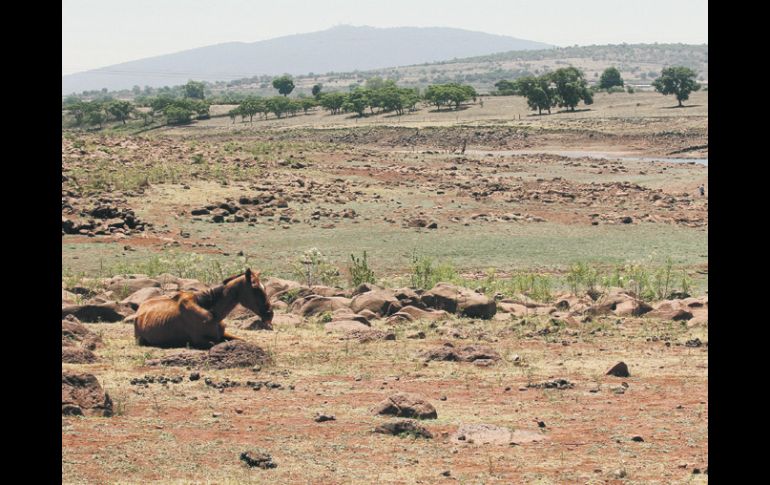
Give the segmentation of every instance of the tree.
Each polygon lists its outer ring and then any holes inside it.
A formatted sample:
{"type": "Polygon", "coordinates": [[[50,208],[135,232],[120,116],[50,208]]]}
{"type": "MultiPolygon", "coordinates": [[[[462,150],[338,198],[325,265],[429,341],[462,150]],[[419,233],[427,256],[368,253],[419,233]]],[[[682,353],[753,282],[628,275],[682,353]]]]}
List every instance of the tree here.
{"type": "Polygon", "coordinates": [[[571,112],[575,110],[574,109],[581,100],[588,104],[593,104],[593,99],[591,93],[584,78],[583,72],[576,68],[572,67],[558,69],[552,73],[546,75],[555,85],[556,96],[555,100],[560,107],[569,107],[571,112]]]}
{"type": "Polygon", "coordinates": [[[501,80],[493,85],[497,88],[499,95],[514,95],[519,94],[517,90],[517,84],[515,81],[501,80]]]}
{"type": "Polygon", "coordinates": [[[107,111],[114,117],[125,125],[127,119],[133,110],[132,104],[128,101],[113,101],[107,105],[107,111]]]}
{"type": "Polygon", "coordinates": [[[312,89],[312,94],[317,100],[320,94],[321,94],[322,86],[321,84],[315,84],[312,89]]]}
{"type": "Polygon", "coordinates": [[[694,91],[698,91],[702,86],[695,80],[697,73],[691,69],[683,66],[676,66],[663,69],[660,77],[655,80],[652,84],[656,91],[664,95],[674,94],[678,102],[678,107],[683,107],[682,101],[689,100],[689,94],[694,91]]]}
{"type": "Polygon", "coordinates": [[[332,115],[338,114],[345,102],[347,97],[345,94],[336,92],[334,93],[327,93],[320,95],[319,100],[319,104],[326,109],[328,109],[332,115]]]}
{"type": "Polygon", "coordinates": [[[177,105],[171,105],[166,108],[164,112],[167,119],[167,123],[172,125],[189,123],[193,114],[193,111],[183,106],[177,105]]]}
{"type": "Polygon", "coordinates": [[[624,82],[619,71],[614,67],[610,67],[605,69],[600,77],[599,86],[600,89],[609,89],[615,86],[624,86],[624,82]]]}
{"type": "Polygon", "coordinates": [[[308,98],[303,98],[299,100],[299,101],[303,110],[305,114],[307,114],[309,110],[317,106],[318,102],[314,99],[308,98]]]}
{"type": "Polygon", "coordinates": [[[539,77],[531,76],[525,76],[515,81],[515,86],[514,91],[520,95],[526,97],[529,108],[538,110],[539,116],[545,108],[550,115],[551,107],[556,105],[556,91],[550,78],[547,74],[539,77]]]}
{"type": "Polygon", "coordinates": [[[292,106],[292,102],[285,97],[276,96],[266,100],[266,107],[268,111],[274,113],[278,119],[283,113],[289,112],[292,106]]]}
{"type": "Polygon", "coordinates": [[[359,117],[363,117],[366,109],[370,104],[369,93],[368,89],[358,88],[348,95],[343,107],[347,111],[352,111],[357,113],[359,117]]]}
{"type": "Polygon", "coordinates": [[[295,86],[292,77],[288,75],[284,75],[273,80],[272,84],[274,88],[278,90],[281,95],[286,96],[292,92],[295,86]]]}
{"type": "Polygon", "coordinates": [[[201,82],[197,82],[190,80],[184,87],[185,97],[190,98],[203,100],[205,97],[204,91],[205,85],[201,82]]]}

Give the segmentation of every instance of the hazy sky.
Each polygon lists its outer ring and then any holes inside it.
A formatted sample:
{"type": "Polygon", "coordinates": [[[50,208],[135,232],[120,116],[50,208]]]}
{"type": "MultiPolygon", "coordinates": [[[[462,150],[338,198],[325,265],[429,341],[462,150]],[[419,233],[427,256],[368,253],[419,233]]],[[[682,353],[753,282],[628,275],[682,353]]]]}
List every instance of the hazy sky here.
{"type": "Polygon", "coordinates": [[[619,43],[660,43],[677,42],[699,44],[708,42],[708,0],[544,0],[251,0],[62,0],[62,75],[143,58],[209,45],[233,41],[250,42],[288,35],[323,30],[339,24],[366,25],[377,27],[452,27],[510,36],[562,46],[619,43]]]}

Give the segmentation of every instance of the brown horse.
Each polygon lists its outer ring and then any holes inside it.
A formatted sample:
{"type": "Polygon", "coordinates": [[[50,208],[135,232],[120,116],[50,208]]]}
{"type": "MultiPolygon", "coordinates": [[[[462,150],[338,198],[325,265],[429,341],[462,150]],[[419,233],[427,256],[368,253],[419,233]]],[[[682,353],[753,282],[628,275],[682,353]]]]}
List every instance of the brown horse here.
{"type": "Polygon", "coordinates": [[[134,322],[137,344],[160,347],[183,347],[188,345],[197,348],[207,348],[214,344],[238,338],[226,333],[222,321],[239,303],[260,316],[269,327],[273,317],[273,312],[264,287],[259,280],[259,273],[247,269],[243,274],[232,276],[224,280],[221,285],[207,290],[196,292],[181,291],[171,295],[155,297],[147,300],[140,305],[135,316],[128,318],[134,322]]]}

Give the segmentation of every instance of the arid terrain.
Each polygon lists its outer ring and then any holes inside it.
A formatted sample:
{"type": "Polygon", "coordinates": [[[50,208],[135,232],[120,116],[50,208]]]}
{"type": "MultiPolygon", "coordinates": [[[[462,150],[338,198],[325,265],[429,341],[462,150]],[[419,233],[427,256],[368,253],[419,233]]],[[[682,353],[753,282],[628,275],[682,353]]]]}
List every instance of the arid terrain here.
{"type": "Polygon", "coordinates": [[[597,94],[593,105],[537,117],[520,97],[487,97],[458,111],[426,109],[402,116],[332,116],[320,110],[282,119],[231,121],[228,106],[212,107],[210,120],[130,134],[128,130],[64,131],[62,139],[62,244],[63,372],[94,375],[101,389],[89,403],[66,404],[63,376],[63,482],[68,483],[696,483],[708,481],[708,91],[694,93],[680,110],[674,99],[650,92],[597,94]],[[224,321],[235,335],[261,349],[233,367],[219,368],[200,351],[138,347],[130,323],[121,322],[147,296],[208,287],[247,268],[260,269],[277,310],[272,329],[263,329],[255,315],[240,307],[224,321]],[[435,408],[437,418],[412,421],[393,436],[372,430],[402,418],[374,413],[380,402],[399,392],[417,394],[435,408]],[[354,285],[351,258],[365,251],[378,288],[354,285]],[[429,298],[440,280],[461,288],[456,310],[429,298]],[[248,467],[239,455],[255,450],[270,454],[276,468],[248,467]],[[176,367],[157,362],[180,352],[193,357],[176,367]],[[628,365],[629,377],[606,375],[620,361],[628,365]],[[312,247],[322,255],[322,265],[306,262],[312,247]],[[391,303],[358,304],[366,294],[391,303]],[[461,310],[477,298],[482,312],[461,310]],[[335,420],[315,421],[317,413],[335,416],[335,420]],[[420,438],[419,425],[433,436],[420,438]]]}

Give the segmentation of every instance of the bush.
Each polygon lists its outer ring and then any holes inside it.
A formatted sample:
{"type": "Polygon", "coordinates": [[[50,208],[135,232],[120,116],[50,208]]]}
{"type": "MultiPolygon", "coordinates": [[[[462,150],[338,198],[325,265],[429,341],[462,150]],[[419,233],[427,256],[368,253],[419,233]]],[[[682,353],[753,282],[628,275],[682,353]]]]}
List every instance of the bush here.
{"type": "Polygon", "coordinates": [[[368,265],[367,254],[364,250],[362,258],[357,258],[355,255],[351,254],[352,265],[349,268],[351,286],[356,287],[363,283],[370,283],[374,284],[376,280],[374,273],[368,265]]]}
{"type": "Polygon", "coordinates": [[[411,287],[417,289],[423,289],[427,290],[432,288],[439,282],[459,282],[459,276],[454,266],[450,263],[435,264],[431,258],[427,257],[419,257],[413,253],[411,271],[411,287]]]}
{"type": "Polygon", "coordinates": [[[302,255],[294,264],[293,272],[296,276],[304,281],[308,287],[319,284],[330,286],[336,286],[339,276],[339,270],[329,262],[317,248],[311,248],[302,255]]]}

